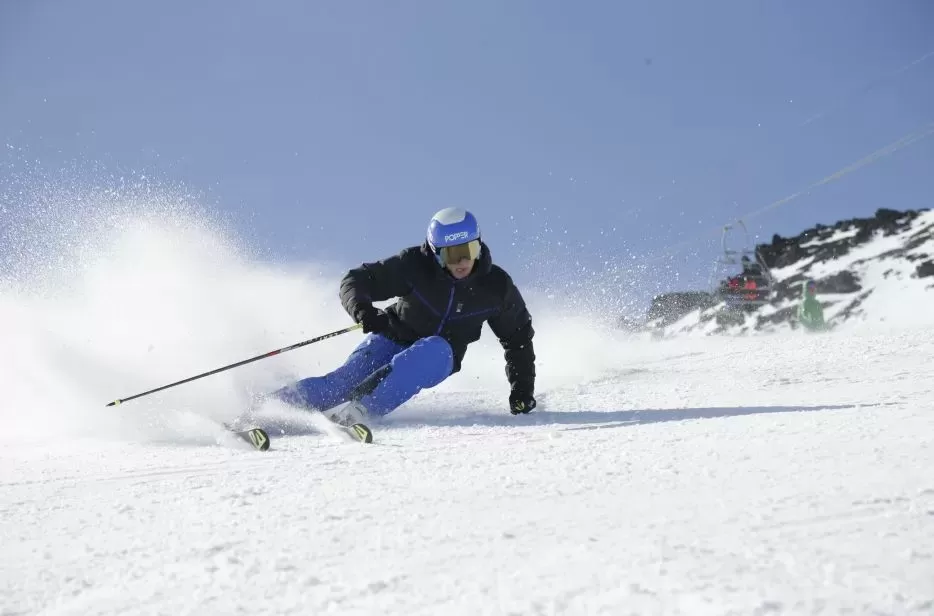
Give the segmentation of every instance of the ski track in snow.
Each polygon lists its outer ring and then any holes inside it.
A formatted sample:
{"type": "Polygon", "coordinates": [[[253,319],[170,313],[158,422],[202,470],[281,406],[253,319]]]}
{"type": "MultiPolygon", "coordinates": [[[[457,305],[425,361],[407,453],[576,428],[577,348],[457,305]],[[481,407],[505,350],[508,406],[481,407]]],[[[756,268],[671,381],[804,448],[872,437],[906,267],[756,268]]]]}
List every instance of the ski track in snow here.
{"type": "Polygon", "coordinates": [[[607,333],[610,352],[588,379],[561,378],[563,361],[570,373],[574,356],[545,351],[539,384],[542,406],[530,416],[512,417],[504,410],[505,393],[476,374],[502,373],[501,357],[472,350],[467,359],[477,367],[412,400],[375,429],[377,444],[343,444],[316,433],[276,435],[267,453],[200,442],[49,437],[5,442],[0,457],[0,614],[84,615],[101,614],[609,614],[934,613],[934,332],[917,330],[644,341],[607,333]]]}

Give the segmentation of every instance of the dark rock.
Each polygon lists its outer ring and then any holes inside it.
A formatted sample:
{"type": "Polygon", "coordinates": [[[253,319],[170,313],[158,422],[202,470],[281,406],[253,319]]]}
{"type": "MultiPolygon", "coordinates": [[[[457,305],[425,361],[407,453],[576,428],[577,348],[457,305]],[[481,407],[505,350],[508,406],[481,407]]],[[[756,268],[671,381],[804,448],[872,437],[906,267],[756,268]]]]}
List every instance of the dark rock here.
{"type": "Polygon", "coordinates": [[[916,276],[919,278],[934,276],[934,261],[927,261],[918,265],[916,269],[916,276]]]}
{"type": "Polygon", "coordinates": [[[715,306],[717,301],[711,293],[696,291],[676,292],[661,294],[654,297],[647,315],[647,321],[661,320],[659,326],[665,326],[674,322],[696,309],[706,309],[715,306]]]}
{"type": "Polygon", "coordinates": [[[759,316],[757,323],[757,328],[761,328],[768,325],[777,324],[784,322],[793,321],[797,310],[797,306],[790,306],[777,311],[775,313],[765,316],[759,316]]]}
{"type": "Polygon", "coordinates": [[[874,218],[884,225],[894,222],[906,214],[895,210],[884,208],[879,208],[876,212],[874,218]]]}
{"type": "Polygon", "coordinates": [[[859,314],[859,309],[863,302],[871,295],[871,291],[865,291],[847,305],[838,315],[837,320],[844,320],[856,315],[859,314]]]}
{"type": "Polygon", "coordinates": [[[842,270],[836,274],[816,281],[817,290],[817,294],[848,294],[858,292],[862,290],[858,277],[849,270],[842,270]]]}
{"type": "Polygon", "coordinates": [[[632,332],[636,332],[641,330],[643,326],[642,322],[631,317],[625,316],[621,316],[617,321],[617,328],[632,332]]]}

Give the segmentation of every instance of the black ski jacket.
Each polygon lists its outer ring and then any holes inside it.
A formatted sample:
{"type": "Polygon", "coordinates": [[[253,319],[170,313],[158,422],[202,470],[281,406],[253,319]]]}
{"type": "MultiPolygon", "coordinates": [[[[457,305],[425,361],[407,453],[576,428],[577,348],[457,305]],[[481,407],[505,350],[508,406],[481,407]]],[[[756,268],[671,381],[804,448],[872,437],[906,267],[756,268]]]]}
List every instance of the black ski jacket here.
{"type": "Polygon", "coordinates": [[[470,276],[462,280],[456,280],[437,262],[426,242],[421,246],[412,246],[385,260],[364,264],[349,271],[340,283],[340,299],[343,306],[355,321],[359,321],[359,315],[375,302],[398,298],[397,302],[385,309],[391,325],[383,335],[401,344],[410,344],[422,338],[438,335],[449,341],[454,353],[454,372],[459,371],[468,345],[480,339],[483,323],[487,322],[505,350],[506,375],[513,391],[534,396],[535,372],[535,356],[532,341],[534,333],[532,321],[524,300],[508,274],[492,262],[489,248],[481,242],[481,253],[470,276]]]}

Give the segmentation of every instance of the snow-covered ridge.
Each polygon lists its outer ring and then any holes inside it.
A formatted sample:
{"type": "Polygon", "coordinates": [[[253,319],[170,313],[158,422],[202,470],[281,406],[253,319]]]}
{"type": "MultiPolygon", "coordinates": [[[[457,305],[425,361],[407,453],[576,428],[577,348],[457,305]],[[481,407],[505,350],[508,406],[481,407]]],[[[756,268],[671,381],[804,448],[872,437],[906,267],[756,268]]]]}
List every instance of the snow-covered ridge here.
{"type": "Polygon", "coordinates": [[[866,323],[934,322],[934,310],[930,306],[934,298],[934,210],[898,211],[880,208],[873,217],[842,220],[831,226],[818,225],[788,239],[775,234],[771,243],[756,246],[761,258],[771,270],[775,281],[773,296],[769,304],[748,313],[742,325],[719,326],[715,317],[724,305],[707,292],[677,292],[656,297],[649,312],[647,326],[657,334],[669,335],[680,334],[743,333],[781,330],[794,327],[795,310],[801,298],[801,283],[808,279],[816,280],[818,297],[824,307],[825,315],[836,326],[866,323]]]}

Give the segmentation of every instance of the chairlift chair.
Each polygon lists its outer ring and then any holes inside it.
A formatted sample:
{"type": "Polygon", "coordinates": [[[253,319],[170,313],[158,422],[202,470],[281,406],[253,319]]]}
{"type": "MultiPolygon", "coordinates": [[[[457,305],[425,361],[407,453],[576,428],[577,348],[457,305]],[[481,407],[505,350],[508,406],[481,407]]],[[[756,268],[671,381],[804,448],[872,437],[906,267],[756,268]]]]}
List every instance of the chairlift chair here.
{"type": "Polygon", "coordinates": [[[727,308],[751,310],[768,303],[772,297],[774,280],[769,269],[757,251],[750,242],[748,230],[742,220],[724,226],[721,239],[722,253],[715,261],[712,269],[709,283],[712,294],[726,304],[727,308]],[[737,248],[731,247],[730,238],[735,228],[742,232],[743,244],[737,248]]]}

